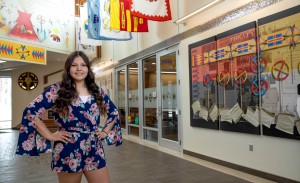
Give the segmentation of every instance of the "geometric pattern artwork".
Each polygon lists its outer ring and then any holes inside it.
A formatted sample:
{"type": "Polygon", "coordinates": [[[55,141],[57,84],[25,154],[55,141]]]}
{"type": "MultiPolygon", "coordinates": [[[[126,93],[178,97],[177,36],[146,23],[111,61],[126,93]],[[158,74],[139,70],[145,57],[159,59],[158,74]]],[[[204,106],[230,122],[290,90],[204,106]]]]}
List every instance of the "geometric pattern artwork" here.
{"type": "Polygon", "coordinates": [[[217,83],[216,79],[217,73],[217,63],[214,55],[216,48],[216,37],[212,37],[190,45],[189,46],[189,61],[190,67],[189,67],[191,75],[190,84],[191,88],[190,93],[190,102],[192,107],[191,114],[191,125],[193,126],[212,129],[219,129],[218,117],[217,113],[214,110],[218,103],[217,100],[217,83]]]}
{"type": "Polygon", "coordinates": [[[10,61],[19,61],[24,62],[41,64],[46,65],[46,49],[33,46],[25,44],[17,43],[0,39],[0,59],[10,61]]]}
{"type": "Polygon", "coordinates": [[[39,47],[42,47],[64,53],[73,51],[75,43],[75,36],[74,15],[74,1],[64,0],[60,1],[50,0],[34,0],[28,1],[20,0],[8,1],[10,0],[2,1],[0,3],[1,10],[0,13],[0,38],[13,41],[20,42],[31,45],[35,45],[39,47]]]}
{"type": "Polygon", "coordinates": [[[300,83],[300,72],[299,68],[300,62],[300,6],[299,6],[262,18],[258,20],[258,25],[260,56],[265,59],[265,62],[261,76],[268,85],[268,91],[262,97],[262,117],[261,121],[264,135],[280,137],[300,140],[300,99],[299,90],[297,87],[300,83]]]}
{"type": "Polygon", "coordinates": [[[297,6],[260,19],[257,21],[242,25],[212,37],[189,45],[190,95],[190,108],[191,126],[254,134],[259,134],[300,140],[300,90],[298,86],[300,86],[300,6],[297,6]]]}
{"type": "MultiPolygon", "coordinates": [[[[252,59],[257,56],[256,31],[256,22],[250,22],[250,23],[237,27],[217,35],[217,44],[216,57],[218,64],[218,98],[220,99],[218,104],[220,117],[220,130],[254,134],[260,134],[260,128],[258,120],[254,124],[252,118],[249,117],[249,110],[256,111],[259,106],[259,97],[252,94],[252,83],[259,75],[251,69],[252,59]]],[[[257,65],[253,65],[254,70],[257,70],[257,65]]]]}

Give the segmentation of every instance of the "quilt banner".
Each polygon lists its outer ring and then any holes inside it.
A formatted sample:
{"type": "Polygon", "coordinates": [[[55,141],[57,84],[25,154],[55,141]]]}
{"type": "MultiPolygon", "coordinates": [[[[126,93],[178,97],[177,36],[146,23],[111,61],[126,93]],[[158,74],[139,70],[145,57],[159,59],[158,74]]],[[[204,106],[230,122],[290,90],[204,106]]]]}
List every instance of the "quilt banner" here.
{"type": "Polygon", "coordinates": [[[102,45],[102,41],[100,40],[89,39],[88,36],[88,12],[86,2],[83,7],[80,7],[80,19],[76,19],[76,24],[77,22],[79,26],[77,32],[79,39],[77,39],[81,42],[78,44],[89,45],[98,46],[102,45]]]}
{"type": "Polygon", "coordinates": [[[169,0],[144,0],[130,0],[131,13],[136,16],[139,17],[145,18],[149,20],[158,21],[167,21],[172,19],[171,13],[169,0]]]}
{"type": "Polygon", "coordinates": [[[2,40],[0,38],[0,59],[6,60],[17,61],[32,63],[41,64],[46,65],[46,49],[25,44],[2,40]]]}
{"type": "Polygon", "coordinates": [[[88,0],[88,37],[92,39],[109,40],[128,40],[132,39],[132,36],[130,32],[128,32],[112,29],[110,26],[110,0],[88,0]]]}
{"type": "Polygon", "coordinates": [[[131,14],[129,6],[129,0],[111,0],[110,7],[111,14],[110,20],[110,24],[111,28],[118,30],[130,32],[148,32],[148,23],[147,19],[138,17],[131,14]]]}
{"type": "MultiPolygon", "coordinates": [[[[75,20],[76,36],[76,50],[79,51],[84,51],[90,59],[91,58],[97,57],[97,49],[96,51],[97,46],[82,44],[81,41],[81,30],[82,32],[81,25],[80,21],[81,22],[79,18],[76,18],[75,20]]],[[[101,42],[100,43],[101,46],[102,42],[101,40],[97,40],[89,39],[87,37],[87,32],[86,34],[86,38],[89,40],[101,42]]]]}
{"type": "Polygon", "coordinates": [[[6,40],[10,40],[18,42],[22,42],[31,45],[35,45],[39,47],[43,47],[49,50],[62,53],[72,52],[75,48],[75,37],[74,14],[74,1],[66,0],[29,0],[0,0],[0,37],[6,40]]]}

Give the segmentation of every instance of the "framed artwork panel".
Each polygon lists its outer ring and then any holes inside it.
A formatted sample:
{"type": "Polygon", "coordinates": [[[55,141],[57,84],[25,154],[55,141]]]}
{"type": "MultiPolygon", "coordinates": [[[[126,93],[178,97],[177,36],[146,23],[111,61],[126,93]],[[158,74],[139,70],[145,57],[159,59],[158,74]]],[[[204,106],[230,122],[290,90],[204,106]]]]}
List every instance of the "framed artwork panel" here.
{"type": "Polygon", "coordinates": [[[260,55],[262,57],[266,60],[267,65],[263,73],[261,71],[261,77],[268,83],[269,88],[265,95],[262,96],[262,115],[263,135],[272,136],[285,138],[296,139],[300,140],[300,121],[299,117],[300,113],[300,97],[298,87],[300,83],[300,74],[299,70],[300,62],[300,48],[299,44],[300,40],[300,6],[294,7],[263,18],[258,20],[259,45],[260,55]]]}
{"type": "Polygon", "coordinates": [[[191,108],[190,112],[191,122],[191,126],[198,127],[213,129],[219,129],[218,107],[217,88],[216,76],[217,76],[218,69],[216,60],[214,56],[214,52],[216,49],[216,37],[212,37],[202,41],[189,45],[189,58],[190,80],[190,85],[191,89],[190,92],[190,103],[191,108]]]}
{"type": "Polygon", "coordinates": [[[258,81],[257,50],[256,41],[256,22],[250,22],[250,23],[243,25],[217,35],[217,46],[216,55],[218,66],[218,73],[217,80],[219,85],[218,89],[220,125],[220,129],[226,131],[230,131],[253,134],[260,134],[259,109],[259,95],[255,95],[252,82],[258,81]]]}

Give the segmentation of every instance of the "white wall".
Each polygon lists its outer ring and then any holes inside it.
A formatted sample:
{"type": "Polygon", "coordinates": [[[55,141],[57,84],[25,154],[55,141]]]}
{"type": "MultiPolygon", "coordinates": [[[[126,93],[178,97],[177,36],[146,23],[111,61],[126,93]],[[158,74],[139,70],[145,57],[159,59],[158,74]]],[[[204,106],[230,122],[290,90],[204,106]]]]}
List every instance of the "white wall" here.
{"type": "Polygon", "coordinates": [[[172,16],[172,20],[163,22],[148,21],[148,26],[149,32],[138,33],[132,32],[132,40],[128,41],[107,41],[103,40],[101,48],[101,57],[100,61],[106,61],[110,60],[117,61],[127,57],[156,44],[162,41],[174,36],[178,33],[178,29],[177,25],[173,23],[178,18],[177,11],[177,0],[170,0],[172,16]]]}
{"type": "Polygon", "coordinates": [[[103,41],[101,49],[101,61],[105,61],[109,60],[118,61],[152,46],[161,42],[176,35],[192,28],[198,25],[202,24],[227,12],[234,9],[246,4],[252,0],[227,0],[217,5],[213,8],[206,10],[202,13],[197,16],[193,17],[184,25],[183,24],[177,25],[174,22],[180,18],[198,9],[198,7],[202,6],[212,1],[213,0],[187,0],[183,1],[179,0],[170,0],[170,5],[172,16],[172,20],[161,22],[152,21],[148,21],[149,32],[137,33],[132,33],[132,40],[128,41],[103,41]]]}
{"type": "Polygon", "coordinates": [[[138,42],[138,51],[140,51],[161,42],[162,41],[172,37],[178,34],[178,29],[177,25],[173,23],[177,18],[178,17],[177,12],[177,0],[170,0],[171,11],[172,15],[172,20],[163,22],[148,21],[149,32],[147,33],[139,33],[138,42]]]}
{"type": "Polygon", "coordinates": [[[48,81],[49,83],[44,85],[44,80],[43,80],[45,75],[55,72],[64,68],[64,62],[48,62],[48,65],[35,65],[33,64],[27,67],[20,69],[12,71],[11,75],[12,79],[12,115],[13,113],[12,120],[12,127],[14,127],[18,125],[21,121],[21,119],[23,111],[28,104],[35,98],[44,91],[44,87],[45,87],[54,83],[61,80],[61,73],[58,73],[49,77],[48,81]],[[20,88],[17,81],[18,81],[18,77],[25,72],[31,72],[35,74],[37,76],[39,81],[38,85],[35,89],[30,91],[26,91],[20,88]]]}
{"type": "MultiPolygon", "coordinates": [[[[300,4],[300,0],[284,0],[280,2],[246,16],[237,19],[233,21],[181,41],[179,45],[180,54],[178,59],[181,63],[180,69],[182,74],[181,81],[181,89],[180,93],[187,94],[181,97],[183,126],[183,149],[200,154],[257,170],[283,177],[295,180],[300,181],[300,160],[299,156],[300,148],[300,141],[259,135],[253,135],[191,127],[190,124],[190,108],[189,100],[183,100],[189,97],[189,78],[188,45],[205,39],[233,28],[238,25],[242,25],[272,14],[295,6],[300,4]],[[249,144],[253,144],[254,148],[253,152],[249,151],[249,144]]],[[[201,4],[209,2],[209,0],[187,0],[183,1],[179,0],[170,0],[173,19],[170,21],[162,23],[153,22],[149,22],[149,33],[138,33],[138,37],[127,43],[119,43],[115,41],[113,45],[113,55],[109,55],[109,51],[105,52],[105,57],[114,58],[117,60],[125,58],[133,54],[163,41],[198,25],[202,25],[206,22],[227,12],[246,4],[252,0],[227,0],[204,12],[192,18],[184,25],[176,25],[172,23],[179,18],[197,9],[201,4]]],[[[102,45],[104,50],[109,50],[112,46],[105,48],[106,45],[102,45]]]]}
{"type": "Polygon", "coordinates": [[[113,48],[114,57],[113,58],[114,61],[119,60],[121,60],[123,58],[133,54],[137,52],[138,50],[138,46],[136,42],[137,40],[138,33],[132,33],[132,37],[133,39],[129,41],[114,41],[113,48]]]}

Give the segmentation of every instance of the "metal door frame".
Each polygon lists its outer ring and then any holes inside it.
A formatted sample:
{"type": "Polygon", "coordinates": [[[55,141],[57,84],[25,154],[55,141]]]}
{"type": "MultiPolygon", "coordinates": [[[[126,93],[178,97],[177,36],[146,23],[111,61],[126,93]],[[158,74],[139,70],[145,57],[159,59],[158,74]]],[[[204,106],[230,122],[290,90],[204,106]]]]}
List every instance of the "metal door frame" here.
{"type": "Polygon", "coordinates": [[[180,70],[180,66],[179,55],[178,46],[176,46],[164,50],[157,53],[156,55],[157,75],[157,84],[158,102],[157,106],[158,112],[158,141],[159,145],[165,147],[179,151],[182,151],[182,124],[181,109],[181,105],[180,101],[181,97],[180,88],[180,74],[181,74],[180,70]],[[168,54],[173,52],[177,53],[176,54],[176,78],[177,88],[176,86],[177,92],[176,98],[177,106],[176,111],[178,115],[178,141],[173,141],[168,139],[162,138],[162,115],[161,117],[162,109],[162,99],[161,90],[162,92],[161,83],[161,78],[160,57],[168,54]]]}
{"type": "Polygon", "coordinates": [[[115,101],[118,101],[118,98],[117,97],[119,97],[118,94],[118,85],[119,81],[118,74],[119,71],[125,70],[125,99],[124,103],[125,101],[125,107],[124,105],[125,111],[125,123],[126,129],[122,128],[122,133],[128,135],[128,118],[127,120],[128,112],[128,99],[127,95],[128,97],[127,86],[128,86],[127,65],[120,67],[115,69],[115,75],[116,81],[114,85],[115,89],[115,95],[113,96],[117,96],[115,97],[115,101]]]}

